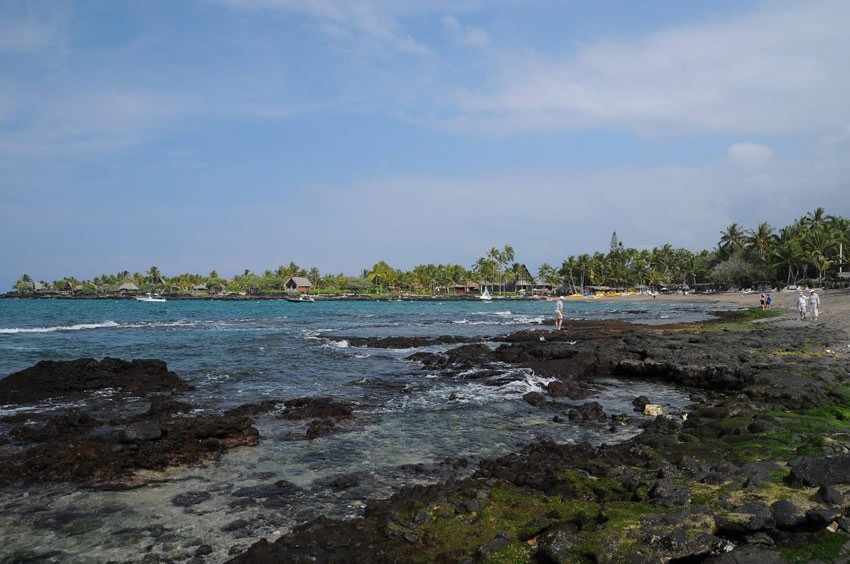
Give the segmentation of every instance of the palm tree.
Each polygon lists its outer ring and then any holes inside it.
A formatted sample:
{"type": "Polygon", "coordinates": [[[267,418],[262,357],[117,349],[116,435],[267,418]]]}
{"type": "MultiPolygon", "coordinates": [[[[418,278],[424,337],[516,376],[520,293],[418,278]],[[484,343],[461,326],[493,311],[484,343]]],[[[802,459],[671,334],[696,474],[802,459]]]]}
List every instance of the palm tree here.
{"type": "Polygon", "coordinates": [[[766,222],[761,222],[757,229],[748,231],[746,241],[747,250],[756,254],[761,259],[767,256],[770,248],[776,239],[773,227],[766,222]]]}
{"type": "Polygon", "coordinates": [[[567,260],[563,261],[561,267],[558,272],[564,282],[566,282],[570,289],[570,293],[576,293],[575,282],[574,278],[575,274],[579,269],[578,264],[574,256],[570,256],[567,260]]]}
{"type": "Polygon", "coordinates": [[[824,207],[818,207],[813,211],[806,214],[801,220],[802,224],[810,229],[814,229],[815,230],[824,228],[827,224],[828,220],[824,207]]]}
{"type": "Polygon", "coordinates": [[[393,279],[394,275],[394,269],[385,262],[381,261],[375,264],[367,275],[367,278],[381,289],[382,282],[388,286],[389,286],[393,279]]]}
{"type": "Polygon", "coordinates": [[[829,260],[828,255],[837,246],[834,234],[821,228],[808,231],[803,238],[803,244],[804,250],[808,252],[811,262],[818,271],[818,279],[820,284],[823,278],[825,272],[833,263],[829,260]]]}
{"type": "MultiPolygon", "coordinates": [[[[787,270],[786,281],[786,285],[792,284],[792,276],[794,273],[794,267],[798,265],[801,260],[802,254],[802,250],[798,239],[790,236],[786,232],[786,228],[781,231],[777,242],[772,249],[769,258],[771,267],[777,269],[782,268],[787,270]]],[[[795,274],[793,277],[794,284],[798,280],[795,274]]]]}
{"type": "Polygon", "coordinates": [[[594,266],[592,261],[590,255],[585,253],[578,256],[577,259],[576,266],[578,270],[580,278],[580,286],[582,293],[584,290],[586,280],[591,280],[594,275],[593,268],[594,266]]]}
{"type": "Polygon", "coordinates": [[[491,247],[489,251],[487,256],[496,266],[496,274],[499,278],[499,282],[500,288],[502,283],[502,275],[501,266],[505,263],[504,253],[495,247],[491,247]]]}
{"type": "Polygon", "coordinates": [[[746,234],[742,227],[737,223],[732,223],[723,231],[721,231],[721,236],[719,244],[719,247],[723,254],[727,256],[735,253],[735,252],[743,250],[746,239],[746,234]]]}

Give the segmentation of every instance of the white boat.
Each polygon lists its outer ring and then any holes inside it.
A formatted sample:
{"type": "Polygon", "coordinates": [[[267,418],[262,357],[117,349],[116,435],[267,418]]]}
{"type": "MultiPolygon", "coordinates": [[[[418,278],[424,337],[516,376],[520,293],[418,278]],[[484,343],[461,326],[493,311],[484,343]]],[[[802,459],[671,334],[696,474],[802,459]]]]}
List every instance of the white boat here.
{"type": "Polygon", "coordinates": [[[490,301],[492,300],[492,296],[490,295],[489,291],[486,287],[483,292],[479,297],[479,299],[485,301],[490,301]]]}
{"type": "Polygon", "coordinates": [[[287,301],[292,302],[314,302],[315,300],[313,297],[306,294],[301,294],[299,297],[295,298],[287,298],[287,301]]]}
{"type": "Polygon", "coordinates": [[[143,296],[139,296],[135,297],[135,300],[145,302],[164,302],[167,300],[164,298],[159,296],[155,296],[150,293],[148,293],[143,296]]]}

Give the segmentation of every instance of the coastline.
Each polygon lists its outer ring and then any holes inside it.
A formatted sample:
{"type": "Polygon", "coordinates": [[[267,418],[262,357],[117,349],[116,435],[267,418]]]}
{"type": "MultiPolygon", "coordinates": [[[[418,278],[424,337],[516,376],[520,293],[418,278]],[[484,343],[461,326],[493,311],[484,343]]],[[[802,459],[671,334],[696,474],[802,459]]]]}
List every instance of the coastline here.
{"type": "MultiPolygon", "coordinates": [[[[502,362],[555,380],[524,397],[542,418],[568,425],[620,426],[623,418],[644,420],[644,433],[623,443],[601,446],[533,442],[517,453],[483,460],[470,478],[442,472],[434,485],[400,489],[391,499],[369,501],[364,514],[353,521],[305,520],[285,535],[272,535],[235,559],[239,562],[291,561],[299,558],[384,561],[389,560],[422,561],[504,558],[513,553],[516,561],[558,552],[561,541],[570,539],[565,559],[600,558],[610,545],[613,562],[635,557],[663,561],[673,558],[717,557],[730,547],[738,555],[769,539],[775,546],[808,546],[826,526],[842,527],[836,506],[846,513],[843,498],[830,507],[809,501],[824,484],[813,487],[792,466],[796,457],[812,456],[827,469],[837,464],[827,458],[844,453],[847,430],[841,405],[850,401],[842,390],[849,376],[841,360],[847,353],[846,313],[850,308],[850,296],[841,292],[823,292],[824,312],[817,324],[796,320],[792,294],[775,297],[777,317],[748,322],[745,312],[729,313],[712,322],[648,327],[621,321],[572,321],[559,334],[542,325],[492,339],[501,343],[494,349],[471,339],[438,338],[448,350],[417,353],[409,358],[446,380],[502,362]],[[580,399],[597,378],[604,377],[671,383],[692,391],[687,421],[674,410],[654,418],[602,410],[580,399]],[[794,520],[777,528],[773,505],[784,497],[795,500],[794,520]],[[660,514],[676,515],[671,523],[652,521],[660,514]],[[760,452],[758,467],[749,466],[753,452],[760,452]],[[761,543],[746,542],[745,535],[761,535],[761,543]],[[564,411],[564,397],[572,407],[564,411]]],[[[195,441],[181,416],[164,411],[192,406],[153,403],[147,413],[114,423],[136,433],[147,432],[148,419],[156,416],[163,438],[134,441],[119,437],[114,468],[126,468],[123,457],[133,456],[131,445],[162,463],[192,466],[232,444],[248,449],[275,413],[275,403],[241,406],[219,422],[195,420],[192,431],[200,424],[221,437],[206,453],[182,450],[195,441]],[[175,450],[157,454],[153,446],[175,450]]],[[[607,297],[588,301],[638,301],[730,303],[751,307],[758,295],[715,295],[607,297]]],[[[277,504],[303,492],[292,484],[260,483],[247,489],[237,508],[262,503],[269,495],[277,504]]],[[[312,419],[306,433],[346,433],[350,413],[338,404],[334,415],[312,419]]],[[[414,337],[398,337],[395,345],[374,337],[346,343],[363,352],[394,346],[403,350],[417,346],[414,337]]],[[[829,484],[843,495],[850,496],[850,476],[847,483],[829,484]]],[[[353,474],[334,478],[341,488],[358,478],[353,474]]],[[[444,462],[446,468],[469,465],[463,458],[444,462]]],[[[205,560],[224,562],[220,547],[205,560]]],[[[311,401],[319,413],[328,408],[314,397],[311,401]]],[[[41,449],[61,454],[64,444],[41,449]]],[[[156,474],[140,474],[134,480],[156,479],[156,474]]],[[[61,420],[72,428],[85,420],[61,420]]],[[[208,499],[197,492],[191,504],[208,499]]],[[[327,338],[329,343],[347,339],[339,335],[327,338]]],[[[58,471],[73,468],[58,460],[58,471]]],[[[110,477],[122,482],[121,472],[110,477]]]]}
{"type": "MultiPolygon", "coordinates": [[[[850,403],[850,375],[842,359],[849,353],[846,313],[850,308],[850,295],[826,292],[824,315],[815,323],[798,320],[789,295],[776,300],[777,317],[731,325],[726,321],[625,331],[577,323],[564,334],[535,330],[508,340],[527,351],[514,357],[537,370],[547,369],[569,387],[587,359],[561,347],[570,331],[595,351],[595,367],[608,366],[618,377],[671,380],[694,390],[686,417],[659,416],[648,419],[643,434],[614,446],[560,445],[549,442],[533,443],[520,452],[484,462],[472,477],[423,488],[405,488],[386,501],[371,502],[364,518],[345,521],[315,519],[272,542],[260,541],[230,563],[306,560],[443,561],[467,560],[572,562],[695,561],[719,563],[762,562],[846,561],[850,526],[850,465],[846,403],[850,403]]],[[[751,305],[752,295],[704,297],[708,301],[751,305]]],[[[546,410],[555,392],[551,388],[526,399],[546,410]]],[[[667,301],[693,301],[693,296],[668,297],[667,301]]]]}

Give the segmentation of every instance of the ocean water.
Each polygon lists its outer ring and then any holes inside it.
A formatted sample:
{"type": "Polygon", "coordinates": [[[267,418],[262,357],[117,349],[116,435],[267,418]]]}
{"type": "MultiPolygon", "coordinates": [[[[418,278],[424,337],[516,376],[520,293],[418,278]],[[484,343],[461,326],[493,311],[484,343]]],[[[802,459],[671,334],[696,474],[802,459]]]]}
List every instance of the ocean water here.
{"type": "MultiPolygon", "coordinates": [[[[445,459],[467,458],[471,463],[458,472],[472,472],[476,460],[513,452],[532,441],[547,437],[560,442],[616,442],[639,432],[634,424],[611,431],[608,424],[553,423],[553,411],[530,407],[520,396],[548,382],[530,371],[504,366],[500,373],[484,380],[433,374],[405,358],[418,350],[446,350],[450,345],[401,350],[356,348],[326,336],[439,336],[492,337],[524,329],[542,328],[541,321],[552,317],[554,303],[534,301],[459,302],[455,301],[391,302],[319,301],[312,303],[195,301],[141,302],[121,300],[0,300],[0,377],[42,361],[84,357],[159,358],[197,389],[182,398],[198,406],[197,413],[216,412],[244,403],[309,396],[332,396],[356,404],[355,419],[340,426],[340,431],[311,441],[294,439],[303,435],[303,423],[259,417],[260,445],[231,450],[215,461],[189,468],[175,468],[150,476],[145,486],[118,492],[61,484],[17,486],[0,490],[0,556],[47,556],[47,561],[138,561],[147,554],[164,559],[191,556],[200,544],[210,545],[207,562],[225,561],[232,547],[245,548],[260,538],[274,539],[299,523],[321,514],[341,518],[361,515],[367,500],[384,497],[403,486],[445,478],[445,459]],[[341,491],[327,484],[339,474],[356,474],[359,484],[341,491]],[[199,494],[203,500],[190,506],[174,502],[182,494],[199,494]],[[281,479],[293,485],[283,493],[273,485],[281,479]]],[[[578,319],[625,319],[639,324],[705,320],[717,304],[567,302],[565,306],[567,321],[578,319]]],[[[631,399],[642,394],[676,412],[689,403],[684,391],[659,384],[600,380],[594,398],[610,413],[631,413],[631,399]]],[[[147,409],[145,400],[115,401],[101,396],[82,405],[102,417],[147,409]]],[[[61,413],[68,404],[51,402],[27,406],[0,406],[0,415],[30,411],[61,413]]]]}

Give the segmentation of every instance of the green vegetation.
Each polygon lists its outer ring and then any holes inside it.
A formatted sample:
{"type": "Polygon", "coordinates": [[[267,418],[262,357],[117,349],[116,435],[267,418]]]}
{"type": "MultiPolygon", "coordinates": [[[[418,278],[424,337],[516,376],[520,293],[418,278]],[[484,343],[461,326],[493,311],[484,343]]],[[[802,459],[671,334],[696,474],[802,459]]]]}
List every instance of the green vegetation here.
{"type": "Polygon", "coordinates": [[[515,557],[527,557],[527,553],[520,538],[528,538],[536,532],[533,524],[545,515],[537,528],[541,529],[557,521],[572,519],[582,516],[589,518],[599,514],[600,505],[595,502],[567,500],[553,496],[544,496],[536,492],[509,485],[505,485],[492,491],[480,511],[457,514],[446,504],[432,506],[430,513],[431,520],[419,526],[418,533],[423,539],[426,549],[421,555],[421,561],[429,562],[435,561],[441,556],[453,554],[473,554],[482,546],[493,540],[498,534],[506,534],[515,541],[509,546],[490,557],[489,562],[513,562],[515,557]]]}
{"type": "Polygon", "coordinates": [[[312,283],[311,292],[327,294],[363,294],[377,297],[402,294],[440,294],[477,293],[482,285],[488,286],[491,293],[552,292],[583,292],[587,287],[675,289],[683,287],[713,289],[782,287],[788,284],[820,285],[839,269],[839,245],[850,247],[850,219],[827,215],[823,208],[818,208],[779,230],[764,222],[749,230],[734,222],[722,230],[716,249],[694,252],[667,244],[648,250],[625,247],[614,231],[608,253],[598,252],[569,256],[556,268],[544,262],[534,277],[526,265],[517,261],[513,247],[492,248],[468,268],[455,264],[418,265],[407,272],[380,261],[354,277],[338,274],[321,274],[317,268],[303,268],[294,263],[256,274],[247,269],[229,279],[221,278],[214,270],[206,276],[186,273],[167,277],[154,265],[145,273],[123,271],[115,274],[104,274],[82,282],[70,276],[53,282],[37,281],[25,273],[13,287],[22,296],[46,291],[91,295],[113,293],[124,283],[134,283],[142,292],[159,291],[170,293],[245,293],[258,295],[284,292],[287,280],[292,276],[307,277],[312,283]]]}
{"type": "Polygon", "coordinates": [[[837,561],[842,553],[842,549],[847,541],[846,535],[820,532],[813,541],[802,546],[781,548],[779,552],[784,559],[790,563],[827,562],[833,562],[837,561]]]}

